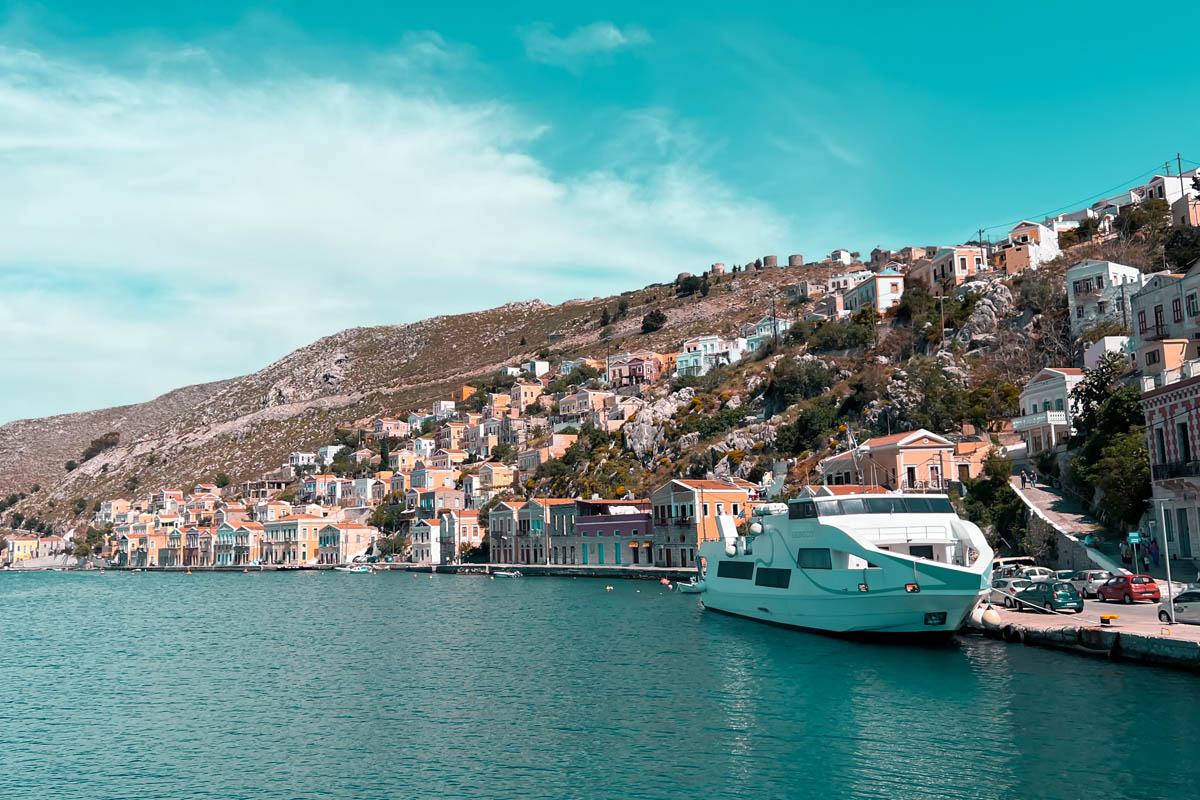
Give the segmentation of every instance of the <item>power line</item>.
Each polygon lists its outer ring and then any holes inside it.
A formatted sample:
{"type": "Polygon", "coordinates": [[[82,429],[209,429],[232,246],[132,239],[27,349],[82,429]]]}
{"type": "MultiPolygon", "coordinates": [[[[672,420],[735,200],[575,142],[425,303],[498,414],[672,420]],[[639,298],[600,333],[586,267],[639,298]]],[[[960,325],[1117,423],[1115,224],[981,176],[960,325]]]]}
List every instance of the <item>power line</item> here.
{"type": "MultiPolygon", "coordinates": [[[[1077,201],[1069,203],[1042,214],[1034,215],[1034,218],[1048,218],[1062,211],[1088,203],[1093,200],[1106,196],[1130,184],[1138,183],[1150,175],[1157,174],[1160,170],[1156,167],[1144,172],[1133,178],[1117,184],[1112,187],[1077,201]]],[[[988,231],[1000,228],[1008,228],[1030,217],[1026,216],[1008,223],[1003,223],[985,227],[981,230],[988,231]]]]}

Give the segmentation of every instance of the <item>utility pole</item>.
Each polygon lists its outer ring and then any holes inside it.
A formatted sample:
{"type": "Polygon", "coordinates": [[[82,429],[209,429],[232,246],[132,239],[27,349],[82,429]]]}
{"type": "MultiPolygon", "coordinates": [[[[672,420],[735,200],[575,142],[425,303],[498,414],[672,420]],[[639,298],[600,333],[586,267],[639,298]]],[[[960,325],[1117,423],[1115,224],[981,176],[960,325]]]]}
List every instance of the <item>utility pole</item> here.
{"type": "Polygon", "coordinates": [[[1184,180],[1181,157],[1180,153],[1177,152],[1177,156],[1178,174],[1180,185],[1185,217],[1184,219],[1188,225],[1191,221],[1191,209],[1184,184],[1184,180]]]}
{"type": "Polygon", "coordinates": [[[774,345],[777,350],[778,348],[778,320],[776,314],[776,301],[773,296],[771,305],[772,311],[772,322],[774,345]]]}

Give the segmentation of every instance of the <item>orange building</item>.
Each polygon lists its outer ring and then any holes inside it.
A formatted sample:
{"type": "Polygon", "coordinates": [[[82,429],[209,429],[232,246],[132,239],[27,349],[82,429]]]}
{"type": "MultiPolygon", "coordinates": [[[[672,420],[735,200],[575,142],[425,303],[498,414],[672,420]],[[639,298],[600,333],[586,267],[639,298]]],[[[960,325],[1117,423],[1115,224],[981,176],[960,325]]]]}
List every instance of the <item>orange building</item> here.
{"type": "Polygon", "coordinates": [[[656,566],[674,567],[694,565],[699,542],[719,539],[717,517],[731,516],[738,520],[747,518],[757,496],[758,487],[746,481],[734,478],[726,481],[712,480],[675,479],[654,491],[651,496],[654,525],[655,561],[656,566]]]}

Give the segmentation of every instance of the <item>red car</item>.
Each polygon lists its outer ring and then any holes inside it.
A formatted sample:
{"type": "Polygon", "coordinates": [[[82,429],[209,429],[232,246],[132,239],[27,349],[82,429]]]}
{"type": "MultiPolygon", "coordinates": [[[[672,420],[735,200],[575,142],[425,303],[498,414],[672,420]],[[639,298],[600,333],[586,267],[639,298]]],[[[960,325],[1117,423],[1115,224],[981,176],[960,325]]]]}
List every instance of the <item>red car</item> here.
{"type": "Polygon", "coordinates": [[[1097,587],[1097,596],[1100,601],[1119,601],[1129,605],[1137,600],[1147,600],[1158,603],[1161,599],[1161,593],[1155,581],[1150,575],[1117,575],[1097,587]]]}

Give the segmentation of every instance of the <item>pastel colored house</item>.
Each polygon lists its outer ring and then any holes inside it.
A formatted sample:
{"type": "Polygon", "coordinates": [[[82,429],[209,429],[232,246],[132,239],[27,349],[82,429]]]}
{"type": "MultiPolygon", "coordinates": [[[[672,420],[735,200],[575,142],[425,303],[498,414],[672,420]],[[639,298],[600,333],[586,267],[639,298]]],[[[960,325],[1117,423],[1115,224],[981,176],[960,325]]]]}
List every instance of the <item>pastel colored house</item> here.
{"type": "Polygon", "coordinates": [[[575,501],[570,518],[551,530],[551,564],[610,566],[650,565],[654,563],[654,529],[650,500],[579,499],[575,501]]]}
{"type": "Polygon", "coordinates": [[[375,528],[354,522],[337,522],[324,525],[318,532],[318,564],[327,565],[337,565],[349,563],[355,559],[367,555],[372,548],[378,532],[375,528]]]}
{"type": "Polygon", "coordinates": [[[442,513],[439,518],[439,530],[441,563],[460,563],[463,553],[471,549],[481,547],[483,543],[483,532],[478,511],[471,509],[454,509],[442,513]]]}
{"type": "Polygon", "coordinates": [[[846,309],[853,314],[865,309],[870,308],[880,315],[886,314],[889,310],[899,304],[904,291],[905,277],[894,270],[886,270],[870,277],[845,293],[846,309]]]}
{"type": "Polygon", "coordinates": [[[977,274],[988,270],[986,249],[978,246],[941,247],[930,261],[929,272],[931,281],[943,286],[952,287],[960,285],[977,274]]]}
{"type": "Polygon", "coordinates": [[[792,320],[773,316],[767,316],[748,326],[745,331],[747,351],[753,352],[758,350],[767,344],[783,338],[786,333],[792,326],[792,320]]]}
{"type": "Polygon", "coordinates": [[[944,437],[924,429],[868,439],[852,450],[823,459],[819,466],[825,485],[870,485],[903,490],[945,490],[956,468],[954,443],[944,437]]]}
{"type": "Polygon", "coordinates": [[[303,515],[291,515],[263,523],[263,561],[268,564],[282,566],[297,566],[315,563],[319,552],[318,535],[320,528],[324,526],[325,520],[319,516],[302,514],[303,515]]]}
{"type": "Polygon", "coordinates": [[[757,487],[745,481],[734,478],[727,481],[683,479],[671,480],[653,492],[650,498],[654,520],[655,566],[684,567],[696,565],[696,550],[701,542],[719,538],[716,517],[731,516],[738,520],[749,515],[751,501],[756,499],[757,487]]]}
{"type": "Polygon", "coordinates": [[[483,464],[479,469],[480,485],[484,490],[498,490],[512,485],[516,475],[516,469],[494,461],[490,461],[483,464]]]}
{"type": "Polygon", "coordinates": [[[1044,368],[1030,380],[1020,394],[1021,415],[1013,419],[1013,429],[1025,441],[1027,454],[1031,456],[1044,450],[1063,449],[1073,430],[1072,421],[1074,406],[1070,393],[1083,378],[1082,369],[1060,367],[1055,368],[1044,368]]]}
{"type": "Polygon", "coordinates": [[[541,385],[522,380],[517,380],[510,389],[510,396],[511,406],[515,407],[519,412],[523,412],[541,396],[544,390],[541,385]]]}
{"type": "MultiPolygon", "coordinates": [[[[1102,323],[1113,323],[1126,327],[1133,326],[1134,298],[1141,293],[1151,279],[1137,268],[1112,262],[1088,259],[1075,264],[1066,271],[1067,298],[1072,335],[1077,336],[1102,323]]],[[[1156,289],[1165,285],[1161,279],[1153,284],[1156,289]]],[[[1143,296],[1154,294],[1152,289],[1143,296]]]]}
{"type": "Polygon", "coordinates": [[[3,555],[7,564],[14,564],[33,559],[38,557],[39,541],[36,536],[14,536],[7,539],[8,545],[3,555]]]}
{"type": "Polygon", "coordinates": [[[372,422],[372,432],[377,437],[403,437],[409,435],[410,431],[410,427],[407,421],[394,418],[384,417],[377,417],[372,422]]]}
{"type": "Polygon", "coordinates": [[[516,563],[516,549],[517,519],[520,508],[524,505],[524,501],[502,501],[493,506],[488,516],[489,562],[495,564],[509,564],[516,563]]]}
{"type": "Polygon", "coordinates": [[[1197,443],[1197,427],[1200,414],[1200,362],[1190,360],[1180,368],[1160,375],[1143,377],[1141,401],[1151,442],[1149,450],[1152,494],[1152,515],[1174,559],[1194,559],[1200,557],[1200,447],[1197,443]]]}

